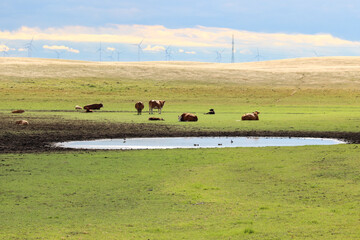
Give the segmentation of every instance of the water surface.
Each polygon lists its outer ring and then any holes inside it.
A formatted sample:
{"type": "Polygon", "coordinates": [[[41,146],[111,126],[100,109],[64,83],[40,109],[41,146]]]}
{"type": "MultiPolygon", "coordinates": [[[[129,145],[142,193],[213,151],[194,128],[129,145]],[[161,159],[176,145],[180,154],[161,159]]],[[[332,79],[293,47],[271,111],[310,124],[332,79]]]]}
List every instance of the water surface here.
{"type": "Polygon", "coordinates": [[[155,149],[164,149],[187,148],[213,148],[236,147],[257,147],[280,146],[293,146],[316,145],[331,145],[345,143],[341,141],[334,139],[310,138],[260,137],[167,137],[165,138],[139,138],[117,139],[107,139],[84,141],[75,141],[58,143],[54,145],[58,147],[81,149],[155,149]]]}

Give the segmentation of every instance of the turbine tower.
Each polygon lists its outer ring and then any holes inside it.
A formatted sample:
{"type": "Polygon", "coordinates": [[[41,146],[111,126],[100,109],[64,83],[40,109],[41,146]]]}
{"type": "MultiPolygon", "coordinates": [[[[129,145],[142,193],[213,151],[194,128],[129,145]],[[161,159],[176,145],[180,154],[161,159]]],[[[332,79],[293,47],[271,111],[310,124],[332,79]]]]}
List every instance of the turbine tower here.
{"type": "Polygon", "coordinates": [[[235,61],[234,52],[235,54],[234,40],[234,35],[232,35],[232,52],[231,63],[234,63],[235,61]]]}
{"type": "Polygon", "coordinates": [[[33,41],[34,37],[32,37],[31,41],[25,44],[24,48],[27,49],[28,55],[28,57],[31,57],[33,49],[34,48],[36,49],[33,44],[33,41]]]}
{"type": "Polygon", "coordinates": [[[259,52],[259,50],[257,47],[257,55],[254,57],[257,58],[257,61],[260,61],[261,56],[262,57],[259,52]]]}
{"type": "Polygon", "coordinates": [[[102,54],[103,50],[102,47],[102,42],[100,42],[100,45],[98,50],[96,51],[99,52],[99,59],[101,63],[102,60],[102,54]]]}
{"type": "Polygon", "coordinates": [[[123,51],[116,51],[117,56],[117,60],[119,63],[119,57],[122,52],[123,51]]]}
{"type": "Polygon", "coordinates": [[[216,58],[216,62],[221,63],[222,59],[222,54],[224,51],[224,49],[220,51],[216,51],[217,57],[216,58]]]}
{"type": "Polygon", "coordinates": [[[143,38],[138,44],[134,44],[136,47],[137,45],[138,51],[138,61],[142,60],[141,59],[141,54],[143,53],[142,46],[141,46],[144,40],[143,38]]]}
{"type": "Polygon", "coordinates": [[[170,44],[165,50],[165,61],[170,61],[172,56],[172,52],[170,44]]]}

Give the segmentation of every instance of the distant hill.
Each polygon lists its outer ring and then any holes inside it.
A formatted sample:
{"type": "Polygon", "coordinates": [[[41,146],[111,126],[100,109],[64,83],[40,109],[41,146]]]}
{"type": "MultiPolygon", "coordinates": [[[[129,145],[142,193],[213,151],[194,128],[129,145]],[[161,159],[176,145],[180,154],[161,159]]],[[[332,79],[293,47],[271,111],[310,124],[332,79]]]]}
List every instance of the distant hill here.
{"type": "Polygon", "coordinates": [[[204,81],[210,83],[225,83],[230,82],[249,86],[253,85],[274,86],[300,86],[310,88],[314,87],[347,88],[351,88],[360,89],[360,57],[324,57],[291,59],[259,62],[226,64],[222,63],[180,62],[91,62],[67,60],[44,59],[32,58],[6,58],[4,57],[0,59],[0,80],[5,77],[8,78],[26,78],[30,79],[45,78],[63,79],[72,78],[89,78],[126,79],[143,80],[150,79],[162,81],[204,81]]]}

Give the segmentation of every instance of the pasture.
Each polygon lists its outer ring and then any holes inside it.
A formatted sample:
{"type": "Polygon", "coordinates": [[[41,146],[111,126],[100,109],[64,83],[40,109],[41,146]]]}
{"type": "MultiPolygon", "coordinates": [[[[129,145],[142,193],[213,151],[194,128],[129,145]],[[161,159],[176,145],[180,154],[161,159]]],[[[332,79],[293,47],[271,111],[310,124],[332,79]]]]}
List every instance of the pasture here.
{"type": "Polygon", "coordinates": [[[6,150],[6,141],[15,144],[19,138],[37,139],[42,136],[56,140],[59,135],[75,138],[102,136],[107,133],[111,136],[138,135],[151,136],[182,133],[186,135],[209,132],[227,133],[249,131],[335,133],[359,133],[360,121],[360,58],[354,57],[297,59],[265,62],[229,64],[173,62],[107,63],[38,59],[0,58],[0,137],[6,153],[0,154],[1,201],[0,208],[0,238],[7,239],[289,239],[357,239],[359,230],[359,153],[357,145],[219,149],[115,151],[65,151],[35,149],[10,152],[6,150]],[[160,122],[148,122],[147,102],[152,99],[166,100],[162,114],[152,116],[165,118],[160,122]],[[103,109],[91,113],[73,110],[76,104],[82,106],[94,103],[103,103],[103,109]],[[190,123],[178,122],[177,116],[184,112],[198,114],[199,121],[190,123]],[[256,110],[260,112],[259,121],[241,122],[241,115],[256,110]],[[145,107],[142,115],[138,115],[133,105],[138,101],[144,101],[145,107]],[[29,120],[30,126],[15,126],[12,122],[21,119],[29,120]],[[24,109],[25,113],[18,115],[9,113],[16,109],[24,109]],[[211,108],[215,109],[216,115],[203,115],[211,108]]]}

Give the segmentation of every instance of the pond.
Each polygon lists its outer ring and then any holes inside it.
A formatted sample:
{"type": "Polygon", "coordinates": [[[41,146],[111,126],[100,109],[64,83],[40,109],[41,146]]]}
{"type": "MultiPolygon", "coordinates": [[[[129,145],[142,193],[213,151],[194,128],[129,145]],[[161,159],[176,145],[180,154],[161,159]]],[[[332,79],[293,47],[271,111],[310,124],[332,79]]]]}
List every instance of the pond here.
{"type": "Polygon", "coordinates": [[[164,149],[187,148],[214,148],[237,147],[257,147],[280,146],[293,146],[316,145],[327,145],[342,144],[346,142],[334,139],[315,138],[273,137],[164,137],[162,138],[138,138],[116,139],[107,139],[84,141],[75,141],[56,143],[55,146],[58,147],[78,149],[120,149],[124,150],[129,149],[164,149]]]}

